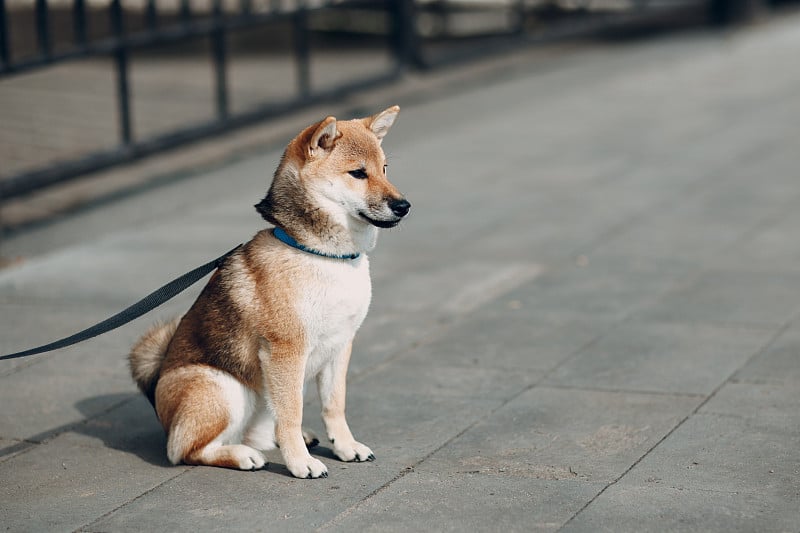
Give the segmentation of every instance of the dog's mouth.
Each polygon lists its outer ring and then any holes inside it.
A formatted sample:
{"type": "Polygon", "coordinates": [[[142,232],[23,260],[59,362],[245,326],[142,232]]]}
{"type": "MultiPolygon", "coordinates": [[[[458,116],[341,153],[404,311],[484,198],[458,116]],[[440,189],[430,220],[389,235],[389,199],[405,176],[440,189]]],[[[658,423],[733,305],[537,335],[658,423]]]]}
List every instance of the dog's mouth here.
{"type": "Polygon", "coordinates": [[[381,228],[392,228],[398,225],[402,218],[398,218],[395,220],[380,220],[374,219],[370,217],[362,212],[358,213],[361,218],[374,226],[381,228]]]}

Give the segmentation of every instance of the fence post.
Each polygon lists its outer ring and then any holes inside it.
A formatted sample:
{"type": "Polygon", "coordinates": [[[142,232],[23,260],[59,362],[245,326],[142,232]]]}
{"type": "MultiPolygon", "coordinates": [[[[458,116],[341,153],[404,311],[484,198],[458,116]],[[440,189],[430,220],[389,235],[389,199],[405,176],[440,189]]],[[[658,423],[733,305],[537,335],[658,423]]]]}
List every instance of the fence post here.
{"type": "Polygon", "coordinates": [[[391,4],[393,7],[392,16],[394,40],[393,47],[400,69],[419,68],[424,68],[424,63],[419,46],[419,41],[416,29],[416,12],[414,0],[394,0],[391,4]]]}
{"type": "Polygon", "coordinates": [[[305,2],[299,2],[297,9],[292,18],[293,22],[294,44],[295,57],[297,64],[297,82],[299,93],[303,99],[307,99],[311,93],[310,66],[310,35],[308,21],[308,9],[305,2]]]}
{"type": "Polygon", "coordinates": [[[110,7],[111,28],[115,39],[115,49],[114,53],[117,87],[118,108],[120,124],[120,135],[122,144],[126,146],[130,145],[132,141],[132,132],[130,112],[130,98],[128,74],[128,51],[124,42],[124,24],[122,7],[120,0],[112,0],[110,7]]]}
{"type": "Polygon", "coordinates": [[[52,52],[52,44],[50,34],[49,7],[46,0],[36,0],[35,5],[35,11],[37,36],[40,55],[44,57],[49,57],[52,52]]]}
{"type": "Polygon", "coordinates": [[[8,38],[8,26],[6,18],[6,11],[5,0],[0,0],[0,63],[2,63],[3,68],[8,68],[10,65],[10,54],[8,38]]]}
{"type": "Polygon", "coordinates": [[[85,46],[87,42],[87,22],[85,0],[74,0],[73,7],[73,33],[75,42],[81,46],[85,46]]]}
{"type": "Polygon", "coordinates": [[[212,17],[213,15],[214,30],[211,35],[211,40],[213,63],[215,78],[215,89],[217,112],[217,117],[221,120],[227,120],[229,112],[227,85],[227,62],[226,35],[224,27],[224,17],[221,0],[214,0],[212,17]]]}
{"type": "Polygon", "coordinates": [[[725,25],[750,22],[756,19],[760,13],[764,11],[767,7],[766,0],[709,0],[708,6],[709,14],[709,21],[714,25],[725,25]]]}

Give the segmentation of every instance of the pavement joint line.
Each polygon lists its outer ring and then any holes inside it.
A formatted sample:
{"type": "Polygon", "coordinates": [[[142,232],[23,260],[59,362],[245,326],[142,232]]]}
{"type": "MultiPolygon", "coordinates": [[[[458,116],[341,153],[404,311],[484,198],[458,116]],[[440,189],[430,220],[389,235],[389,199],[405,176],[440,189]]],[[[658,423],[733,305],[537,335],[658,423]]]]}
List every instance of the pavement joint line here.
{"type": "MultiPolygon", "coordinates": [[[[368,500],[384,491],[392,484],[401,479],[439,451],[444,448],[481,422],[487,419],[499,410],[529,391],[539,387],[544,388],[548,386],[543,384],[544,380],[557,368],[567,360],[575,356],[583,350],[599,341],[604,335],[600,334],[577,349],[558,364],[550,371],[545,373],[538,379],[505,398],[498,405],[479,417],[466,427],[448,439],[442,444],[397,474],[390,480],[383,485],[379,487],[359,501],[349,507],[315,530],[324,531],[332,527],[355,511],[368,500]]],[[[620,324],[614,324],[609,329],[615,329],[620,324]]]]}
{"type": "MultiPolygon", "coordinates": [[[[136,400],[137,396],[132,394],[132,397],[117,402],[103,409],[92,415],[71,423],[45,431],[33,436],[22,439],[13,439],[31,443],[35,445],[19,453],[25,453],[39,446],[47,444],[61,435],[69,432],[80,426],[84,425],[94,419],[105,415],[130,402],[136,400]]],[[[12,448],[16,445],[0,449],[0,454],[7,449],[12,448]]],[[[15,457],[20,454],[16,454],[15,457]]]]}
{"type": "Polygon", "coordinates": [[[696,492],[712,494],[732,495],[749,494],[759,494],[755,492],[741,491],[727,491],[712,489],[698,488],[694,488],[682,487],[670,485],[671,486],[663,486],[658,488],[664,488],[669,490],[673,490],[683,492],[696,492]]]}
{"type": "MultiPolygon", "coordinates": [[[[651,319],[630,317],[624,322],[627,324],[666,324],[692,326],[703,326],[724,329],[754,332],[771,332],[791,324],[791,320],[779,322],[760,322],[762,323],[743,321],[722,321],[705,319],[701,320],[697,319],[689,320],[661,319],[651,319]]],[[[704,270],[703,273],[709,273],[704,270]]]]}
{"type": "MultiPolygon", "coordinates": [[[[375,365],[367,367],[357,372],[351,374],[351,380],[357,382],[374,373],[384,369],[392,363],[404,357],[413,353],[423,347],[430,345],[458,325],[479,311],[479,308],[470,308],[462,313],[456,313],[431,321],[434,326],[430,330],[418,337],[408,345],[404,347],[400,347],[384,360],[375,365]]],[[[517,287],[512,287],[507,290],[492,294],[488,300],[482,303],[482,307],[502,298],[517,287]]]]}
{"type": "Polygon", "coordinates": [[[185,465],[177,474],[162,481],[149,489],[112,509],[88,523],[74,530],[74,533],[105,533],[103,532],[92,529],[88,529],[91,525],[111,515],[120,509],[146,496],[164,485],[193,470],[198,467],[185,465]]]}
{"type": "Polygon", "coordinates": [[[698,414],[699,410],[705,406],[731,379],[737,372],[752,360],[766,351],[782,334],[788,327],[788,325],[779,330],[767,341],[748,358],[723,381],[702,401],[688,414],[684,417],[658,441],[646,451],[615,479],[610,482],[571,516],[557,531],[560,531],[576,518],[604,493],[611,487],[616,484],[647,457],[651,452],[668,438],[692,417],[698,414]]]}
{"type": "Polygon", "coordinates": [[[646,395],[688,398],[704,398],[706,394],[702,393],[676,392],[647,390],[625,389],[584,386],[576,386],[557,384],[541,384],[536,388],[544,389],[586,391],[593,392],[646,395]]]}
{"type": "Polygon", "coordinates": [[[443,327],[436,328],[405,347],[399,348],[384,360],[374,365],[366,367],[359,371],[352,373],[348,381],[355,382],[359,382],[373,374],[386,368],[395,362],[413,353],[424,346],[430,345],[452,328],[454,324],[448,324],[443,327]]]}
{"type": "Polygon", "coordinates": [[[7,371],[0,373],[0,378],[4,378],[41,363],[46,358],[35,358],[31,360],[20,362],[17,365],[10,368],[7,371]]]}
{"type": "Polygon", "coordinates": [[[793,202],[787,202],[787,206],[776,213],[772,213],[771,215],[767,215],[756,224],[744,232],[731,243],[719,250],[718,254],[723,254],[745,243],[762,232],[775,224],[780,222],[797,211],[797,206],[800,201],[800,194],[792,196],[793,202]]]}
{"type": "MultiPolygon", "coordinates": [[[[705,416],[724,419],[743,420],[751,420],[755,417],[752,416],[736,414],[737,413],[723,413],[710,411],[706,411],[708,412],[697,413],[698,416],[705,416]]],[[[770,415],[761,413],[763,414],[759,414],[759,418],[766,418],[772,416],[773,418],[777,418],[781,415],[770,415]]],[[[774,384],[770,384],[770,386],[774,387],[774,384]]]]}
{"type": "Polygon", "coordinates": [[[37,447],[41,443],[34,442],[26,439],[8,438],[6,439],[16,443],[1,449],[0,452],[3,454],[0,458],[0,464],[10,460],[26,453],[37,447]]]}
{"type": "Polygon", "coordinates": [[[535,386],[535,384],[531,384],[524,387],[520,390],[501,402],[496,406],[477,418],[466,427],[448,439],[443,443],[418,460],[414,461],[411,465],[407,466],[397,473],[393,478],[374,490],[359,501],[350,506],[318,528],[314,531],[323,531],[332,527],[356,510],[368,500],[384,491],[392,484],[414,471],[420,465],[441,450],[463,435],[478,424],[535,386]]]}

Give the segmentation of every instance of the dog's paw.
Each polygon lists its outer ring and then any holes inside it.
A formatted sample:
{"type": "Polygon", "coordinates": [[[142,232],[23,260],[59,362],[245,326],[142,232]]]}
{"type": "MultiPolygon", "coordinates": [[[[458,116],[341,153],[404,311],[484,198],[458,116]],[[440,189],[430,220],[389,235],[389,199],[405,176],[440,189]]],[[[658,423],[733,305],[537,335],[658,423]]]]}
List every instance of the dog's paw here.
{"type": "Polygon", "coordinates": [[[237,461],[238,469],[253,471],[261,469],[267,464],[265,457],[260,451],[245,445],[237,445],[232,452],[232,456],[237,461]]]}
{"type": "Polygon", "coordinates": [[[309,456],[294,460],[287,460],[287,467],[293,476],[299,478],[311,479],[328,477],[327,467],[319,460],[309,455],[309,456]]]}
{"type": "Polygon", "coordinates": [[[368,447],[354,440],[347,443],[341,443],[337,440],[333,445],[334,454],[341,460],[347,462],[357,462],[374,461],[375,457],[371,449],[368,447]]]}
{"type": "Polygon", "coordinates": [[[307,448],[312,448],[318,445],[320,441],[314,433],[310,430],[303,428],[302,432],[303,436],[304,442],[307,448]]]}

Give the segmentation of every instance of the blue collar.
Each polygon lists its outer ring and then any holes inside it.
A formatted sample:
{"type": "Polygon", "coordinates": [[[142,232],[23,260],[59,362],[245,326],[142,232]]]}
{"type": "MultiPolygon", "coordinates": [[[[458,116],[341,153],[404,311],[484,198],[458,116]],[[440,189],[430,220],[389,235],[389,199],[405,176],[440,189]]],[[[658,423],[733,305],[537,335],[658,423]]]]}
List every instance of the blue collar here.
{"type": "Polygon", "coordinates": [[[358,253],[345,255],[339,255],[327,254],[311,248],[309,248],[299,243],[281,228],[275,227],[273,230],[273,235],[282,242],[292,247],[305,252],[326,258],[346,260],[350,260],[357,259],[362,254],[358,253]]]}

